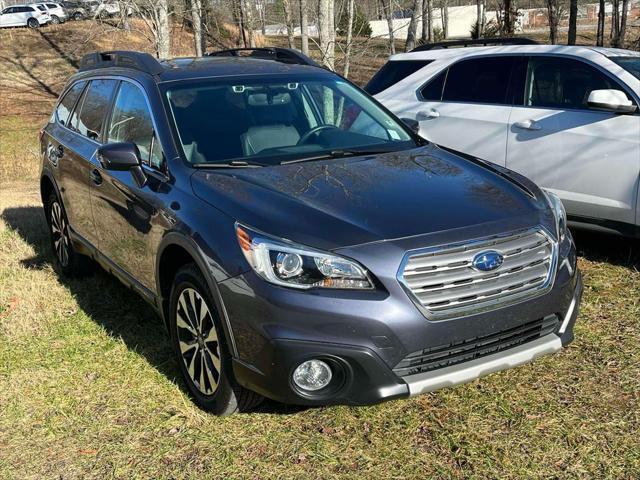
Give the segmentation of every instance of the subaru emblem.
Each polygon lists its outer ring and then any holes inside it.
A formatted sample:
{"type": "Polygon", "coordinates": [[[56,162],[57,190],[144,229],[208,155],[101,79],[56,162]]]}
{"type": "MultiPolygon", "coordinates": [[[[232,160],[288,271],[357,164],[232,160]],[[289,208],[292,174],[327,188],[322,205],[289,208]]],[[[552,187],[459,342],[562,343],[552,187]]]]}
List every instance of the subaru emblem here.
{"type": "Polygon", "coordinates": [[[473,268],[479,271],[486,272],[495,270],[499,268],[503,263],[504,259],[503,255],[498,252],[494,251],[485,251],[476,255],[473,260],[472,265],[473,268]]]}

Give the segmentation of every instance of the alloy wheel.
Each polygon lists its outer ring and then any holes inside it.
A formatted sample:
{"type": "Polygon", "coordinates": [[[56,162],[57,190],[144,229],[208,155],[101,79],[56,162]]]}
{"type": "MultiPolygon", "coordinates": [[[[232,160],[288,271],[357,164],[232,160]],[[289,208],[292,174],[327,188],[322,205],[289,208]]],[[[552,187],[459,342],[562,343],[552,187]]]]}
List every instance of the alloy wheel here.
{"type": "Polygon", "coordinates": [[[194,288],[185,288],[180,294],[176,308],[176,325],[180,351],[181,356],[190,378],[193,383],[200,392],[206,395],[212,395],[217,389],[220,381],[221,367],[220,346],[212,315],[203,297],[194,288]]]}
{"type": "Polygon", "coordinates": [[[60,204],[56,201],[52,203],[51,210],[51,229],[54,248],[57,259],[64,268],[69,264],[70,243],[68,226],[60,204]]]}

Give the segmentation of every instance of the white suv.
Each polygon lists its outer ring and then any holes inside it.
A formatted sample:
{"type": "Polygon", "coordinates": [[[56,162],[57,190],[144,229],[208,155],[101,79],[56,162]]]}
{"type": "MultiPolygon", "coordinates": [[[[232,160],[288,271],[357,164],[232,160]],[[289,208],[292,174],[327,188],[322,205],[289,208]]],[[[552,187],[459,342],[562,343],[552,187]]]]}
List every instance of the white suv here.
{"type": "Polygon", "coordinates": [[[7,27],[22,27],[26,26],[30,28],[37,28],[50,22],[51,18],[45,8],[45,11],[39,10],[36,6],[26,5],[15,5],[3,9],[0,13],[0,28],[7,27]]]}
{"type": "Polygon", "coordinates": [[[640,52],[603,48],[536,45],[510,45],[504,46],[436,49],[420,48],[409,53],[395,55],[371,80],[365,88],[399,117],[418,121],[420,135],[439,145],[505,166],[526,176],[560,196],[574,225],[640,237],[640,201],[639,197],[640,159],[640,52]]]}
{"type": "Polygon", "coordinates": [[[32,4],[32,6],[38,6],[41,10],[43,6],[50,15],[52,24],[57,24],[64,23],[68,18],[66,10],[58,3],[51,3],[39,2],[36,4],[32,4]]]}

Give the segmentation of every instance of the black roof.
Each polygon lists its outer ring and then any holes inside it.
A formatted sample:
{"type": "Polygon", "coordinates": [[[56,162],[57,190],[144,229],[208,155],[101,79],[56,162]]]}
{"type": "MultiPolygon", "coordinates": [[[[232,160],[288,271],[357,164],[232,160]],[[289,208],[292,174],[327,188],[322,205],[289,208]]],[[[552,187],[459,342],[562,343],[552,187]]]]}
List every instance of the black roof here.
{"type": "Polygon", "coordinates": [[[80,73],[87,73],[107,69],[117,69],[120,73],[124,71],[149,74],[159,82],[180,80],[192,78],[209,77],[306,73],[329,73],[314,61],[300,52],[291,49],[269,48],[267,49],[238,49],[216,52],[204,57],[186,57],[159,61],[149,53],[126,51],[95,52],[84,56],[80,63],[80,73]]]}

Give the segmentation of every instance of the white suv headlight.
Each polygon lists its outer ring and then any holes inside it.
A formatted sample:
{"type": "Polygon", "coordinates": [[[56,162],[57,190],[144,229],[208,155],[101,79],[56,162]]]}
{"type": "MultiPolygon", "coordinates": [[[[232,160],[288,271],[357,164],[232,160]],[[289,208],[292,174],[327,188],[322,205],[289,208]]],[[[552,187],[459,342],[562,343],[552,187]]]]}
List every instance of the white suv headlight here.
{"type": "Polygon", "coordinates": [[[300,289],[320,288],[341,289],[374,289],[373,284],[364,268],[352,260],[292,243],[286,240],[276,239],[237,224],[236,233],[242,251],[251,267],[264,279],[274,284],[300,289]]]}
{"type": "Polygon", "coordinates": [[[565,238],[567,231],[567,218],[566,211],[559,197],[555,194],[545,189],[544,191],[547,197],[550,205],[554,213],[556,220],[558,239],[560,243],[565,238]]]}

